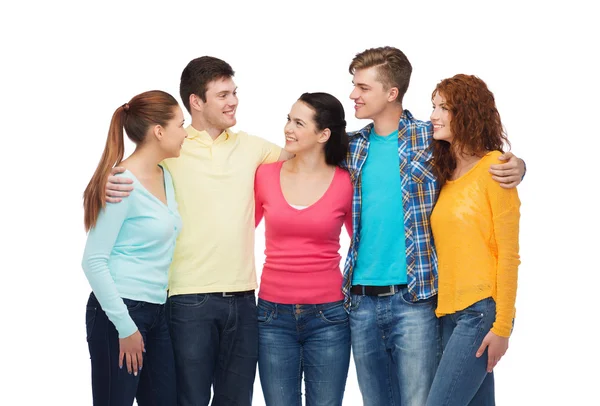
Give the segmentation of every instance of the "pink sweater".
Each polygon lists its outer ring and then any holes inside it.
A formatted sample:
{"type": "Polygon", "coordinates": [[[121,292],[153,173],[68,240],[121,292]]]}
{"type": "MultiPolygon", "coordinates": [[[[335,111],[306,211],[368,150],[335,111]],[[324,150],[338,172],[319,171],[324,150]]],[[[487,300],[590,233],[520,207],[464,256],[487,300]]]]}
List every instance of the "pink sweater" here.
{"type": "Polygon", "coordinates": [[[318,201],[306,208],[299,210],[290,206],[285,199],[280,184],[280,173],[283,162],[260,165],[255,175],[256,226],[265,216],[265,252],[266,258],[262,273],[259,293],[259,297],[265,300],[282,304],[318,304],[342,300],[342,275],[340,271],[339,236],[344,223],[348,232],[352,236],[352,203],[353,189],[348,172],[337,167],[332,182],[324,194],[318,201]]]}

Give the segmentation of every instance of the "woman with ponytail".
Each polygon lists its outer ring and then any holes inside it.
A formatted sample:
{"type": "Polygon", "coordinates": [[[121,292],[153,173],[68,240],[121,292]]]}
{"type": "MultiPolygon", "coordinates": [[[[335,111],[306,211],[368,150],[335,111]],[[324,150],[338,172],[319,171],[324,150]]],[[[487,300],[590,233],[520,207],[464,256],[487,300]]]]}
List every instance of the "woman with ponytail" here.
{"type": "Polygon", "coordinates": [[[346,157],[348,146],[343,106],[336,98],[326,93],[304,93],[292,107],[285,126],[285,151],[296,156],[287,161],[260,165],[255,176],[255,196],[256,224],[265,218],[265,230],[266,260],[262,272],[258,303],[259,345],[259,372],[266,406],[301,405],[301,382],[304,374],[306,394],[306,405],[341,405],[348,371],[350,356],[350,330],[348,316],[343,304],[342,277],[340,270],[340,234],[343,224],[351,235],[353,188],[349,173],[338,166],[346,157]]]}
{"type": "Polygon", "coordinates": [[[176,239],[181,227],[171,176],[159,163],[166,158],[179,156],[186,133],[183,127],[183,113],[176,100],[170,94],[160,91],[150,91],[138,95],[115,110],[111,121],[106,144],[101,160],[84,193],[84,222],[88,237],[82,263],[84,271],[93,291],[87,303],[86,318],[87,339],[91,359],[93,400],[95,405],[132,405],[135,397],[140,406],[149,404],[176,405],[176,398],[173,353],[164,311],[168,274],[176,239]],[[117,205],[106,204],[104,188],[111,169],[115,164],[127,169],[117,176],[129,177],[136,186],[129,199],[117,205]],[[123,161],[124,149],[124,131],[136,147],[132,155],[123,161]]]}

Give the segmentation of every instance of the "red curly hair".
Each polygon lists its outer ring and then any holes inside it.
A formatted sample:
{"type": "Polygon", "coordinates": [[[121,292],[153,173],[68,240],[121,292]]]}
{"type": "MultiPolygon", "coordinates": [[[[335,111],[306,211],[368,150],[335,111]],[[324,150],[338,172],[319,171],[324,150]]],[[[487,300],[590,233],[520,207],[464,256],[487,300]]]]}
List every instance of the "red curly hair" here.
{"type": "Polygon", "coordinates": [[[433,153],[436,171],[440,185],[444,184],[452,175],[456,167],[456,153],[462,153],[482,156],[493,150],[504,152],[503,148],[505,144],[511,147],[502,125],[493,94],[482,80],[472,75],[458,74],[450,78],[440,81],[432,93],[432,101],[437,92],[444,98],[451,117],[450,130],[453,136],[452,149],[448,141],[435,140],[433,153]]]}

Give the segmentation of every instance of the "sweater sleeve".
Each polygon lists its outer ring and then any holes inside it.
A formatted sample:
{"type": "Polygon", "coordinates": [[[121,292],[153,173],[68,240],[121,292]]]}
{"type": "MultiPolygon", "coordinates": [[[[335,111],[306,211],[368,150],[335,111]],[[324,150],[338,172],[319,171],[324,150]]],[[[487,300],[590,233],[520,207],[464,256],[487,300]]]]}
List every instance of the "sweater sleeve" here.
{"type": "Polygon", "coordinates": [[[493,219],[494,235],[497,248],[496,303],[496,318],[491,331],[500,336],[509,337],[512,331],[513,320],[515,315],[515,309],[518,267],[520,263],[519,250],[519,236],[520,202],[516,188],[508,189],[501,188],[497,182],[490,180],[488,188],[488,196],[491,208],[493,219]]]}
{"type": "Polygon", "coordinates": [[[118,203],[108,203],[100,213],[96,225],[89,231],[82,262],[83,270],[98,301],[109,319],[115,326],[121,338],[128,337],[138,329],[131,317],[119,293],[109,268],[109,258],[123,224],[127,217],[133,195],[118,203]]]}

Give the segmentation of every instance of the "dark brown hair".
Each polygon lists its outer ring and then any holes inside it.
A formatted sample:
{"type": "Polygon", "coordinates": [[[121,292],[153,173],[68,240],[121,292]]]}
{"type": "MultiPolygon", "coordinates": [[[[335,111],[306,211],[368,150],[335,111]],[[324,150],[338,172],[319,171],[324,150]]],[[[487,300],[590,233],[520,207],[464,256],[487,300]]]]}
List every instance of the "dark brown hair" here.
{"type": "Polygon", "coordinates": [[[181,75],[180,86],[180,96],[185,107],[191,115],[191,111],[189,99],[191,94],[195,94],[206,103],[206,96],[207,86],[211,81],[230,78],[234,76],[234,72],[231,66],[226,62],[217,58],[209,56],[204,56],[191,60],[184,69],[181,75]]]}
{"type": "Polygon", "coordinates": [[[305,93],[300,96],[299,100],[305,103],[314,111],[314,115],[313,119],[318,130],[320,131],[329,128],[331,133],[325,145],[325,157],[327,165],[340,165],[347,154],[349,141],[345,128],[346,128],[345,114],[342,103],[335,97],[330,94],[322,92],[305,93]]]}
{"type": "Polygon", "coordinates": [[[510,145],[502,125],[499,113],[496,107],[494,95],[483,81],[476,76],[461,74],[457,74],[451,78],[445,79],[440,82],[432,93],[432,100],[437,92],[445,101],[445,105],[451,116],[450,130],[453,136],[452,145],[446,141],[434,140],[434,157],[436,172],[441,186],[451,177],[456,167],[456,154],[470,154],[482,156],[491,151],[503,151],[504,144],[510,145]]]}
{"type": "Polygon", "coordinates": [[[117,108],[112,117],[105,147],[102,156],[94,174],[84,192],[84,223],[86,232],[95,226],[100,211],[105,205],[105,185],[112,167],[122,161],[124,153],[124,145],[123,128],[127,134],[128,138],[137,145],[143,142],[150,127],[154,125],[166,126],[168,121],[175,117],[175,108],[178,104],[175,98],[166,92],[156,90],[146,92],[133,97],[129,102],[117,108]]]}

